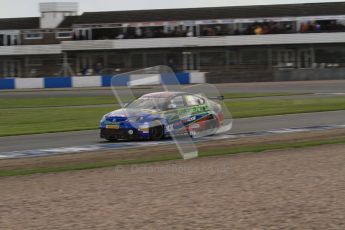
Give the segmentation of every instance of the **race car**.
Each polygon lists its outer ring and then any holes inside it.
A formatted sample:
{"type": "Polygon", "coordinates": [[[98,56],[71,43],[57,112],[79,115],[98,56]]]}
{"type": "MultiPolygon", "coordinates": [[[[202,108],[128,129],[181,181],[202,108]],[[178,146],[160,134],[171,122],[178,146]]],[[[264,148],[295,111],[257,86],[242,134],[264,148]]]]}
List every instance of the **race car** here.
{"type": "Polygon", "coordinates": [[[100,137],[109,141],[124,140],[136,140],[140,139],[151,140],[158,140],[169,137],[182,135],[188,135],[192,137],[201,132],[207,130],[209,134],[214,134],[221,125],[224,120],[224,116],[221,105],[215,101],[198,94],[193,94],[182,92],[156,92],[144,95],[128,104],[122,108],[111,112],[104,115],[100,122],[100,137]]]}

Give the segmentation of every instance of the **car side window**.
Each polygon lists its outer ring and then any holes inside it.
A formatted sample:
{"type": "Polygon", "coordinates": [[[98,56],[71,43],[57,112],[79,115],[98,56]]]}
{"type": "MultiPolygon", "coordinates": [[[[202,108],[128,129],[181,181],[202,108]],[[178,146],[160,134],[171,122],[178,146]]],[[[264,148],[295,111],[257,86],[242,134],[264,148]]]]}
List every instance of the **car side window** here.
{"type": "Polygon", "coordinates": [[[175,104],[176,106],[176,108],[181,108],[185,106],[184,103],[183,97],[182,96],[178,96],[171,99],[171,104],[175,104]]]}
{"type": "Polygon", "coordinates": [[[204,99],[201,98],[196,96],[190,95],[186,95],[185,98],[187,106],[194,106],[201,105],[205,103],[204,99]]]}

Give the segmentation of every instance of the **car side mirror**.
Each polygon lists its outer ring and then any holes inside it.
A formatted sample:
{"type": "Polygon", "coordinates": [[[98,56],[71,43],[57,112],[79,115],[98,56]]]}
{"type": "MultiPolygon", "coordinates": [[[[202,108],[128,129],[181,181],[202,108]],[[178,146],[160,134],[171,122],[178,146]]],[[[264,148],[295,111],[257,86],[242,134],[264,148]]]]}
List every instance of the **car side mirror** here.
{"type": "Polygon", "coordinates": [[[168,109],[176,109],[177,108],[176,104],[169,104],[168,107],[168,109]]]}

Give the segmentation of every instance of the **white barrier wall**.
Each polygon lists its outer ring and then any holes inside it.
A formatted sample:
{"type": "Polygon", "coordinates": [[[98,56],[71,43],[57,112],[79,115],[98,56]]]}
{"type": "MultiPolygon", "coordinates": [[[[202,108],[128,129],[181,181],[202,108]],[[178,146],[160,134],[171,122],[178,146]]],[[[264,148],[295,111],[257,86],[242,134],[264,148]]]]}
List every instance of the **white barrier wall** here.
{"type": "MultiPolygon", "coordinates": [[[[63,77],[56,77],[34,78],[8,78],[0,79],[0,90],[13,89],[29,89],[52,88],[70,88],[93,87],[107,87],[111,86],[113,76],[109,75],[110,76],[85,76],[63,77]]],[[[169,84],[169,76],[157,74],[132,74],[113,82],[113,86],[125,86],[129,85],[133,86],[146,85],[158,85],[164,82],[164,83],[169,84]]],[[[206,83],[205,74],[207,73],[197,72],[190,73],[177,73],[176,76],[178,80],[181,84],[191,84],[206,83]]]]}
{"type": "Polygon", "coordinates": [[[85,76],[81,77],[72,77],[72,87],[77,87],[75,88],[84,87],[101,87],[102,85],[102,81],[101,76],[90,76],[86,77],[85,76]]]}
{"type": "Polygon", "coordinates": [[[44,79],[42,78],[17,78],[19,79],[15,79],[15,88],[18,89],[33,89],[44,88],[44,79]]]}
{"type": "Polygon", "coordinates": [[[190,76],[189,83],[191,84],[195,84],[206,83],[206,76],[205,78],[206,73],[202,72],[192,72],[191,74],[190,72],[190,76]]]}

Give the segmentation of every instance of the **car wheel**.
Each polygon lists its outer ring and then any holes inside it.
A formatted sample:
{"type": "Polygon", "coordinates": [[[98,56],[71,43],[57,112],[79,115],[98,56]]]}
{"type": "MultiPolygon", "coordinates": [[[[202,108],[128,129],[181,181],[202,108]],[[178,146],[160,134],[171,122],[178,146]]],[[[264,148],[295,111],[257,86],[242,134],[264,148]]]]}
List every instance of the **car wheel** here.
{"type": "Polygon", "coordinates": [[[208,125],[207,129],[210,130],[212,130],[212,134],[210,135],[214,135],[218,129],[219,127],[219,123],[217,119],[215,118],[213,118],[208,124],[208,125]]]}
{"type": "Polygon", "coordinates": [[[149,133],[151,141],[152,140],[161,140],[164,136],[164,128],[161,124],[160,126],[157,126],[150,128],[149,133]]]}

